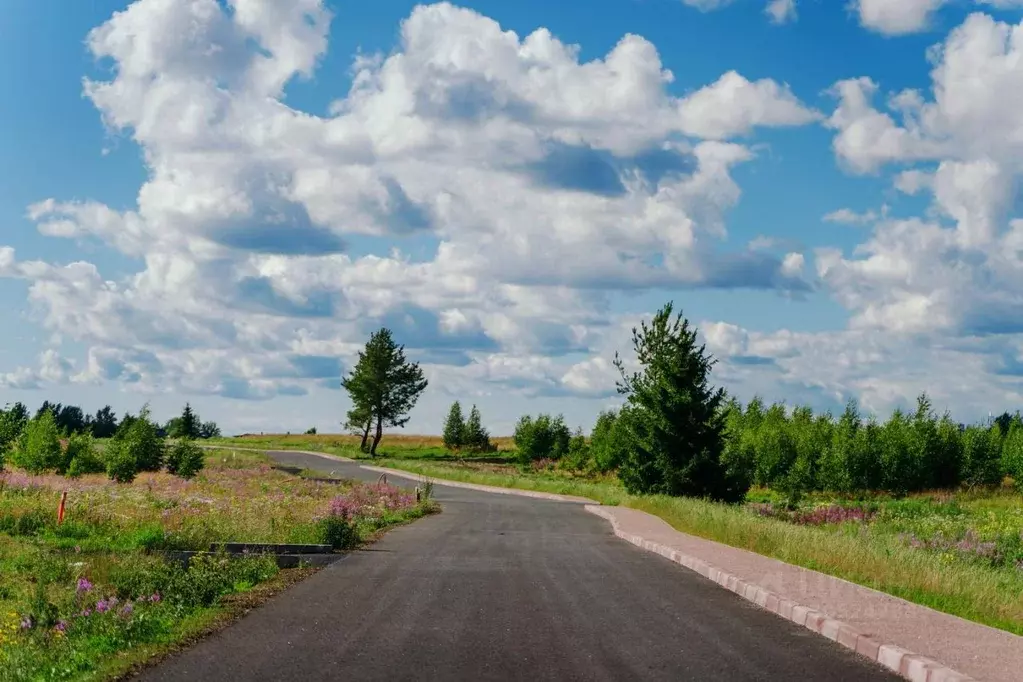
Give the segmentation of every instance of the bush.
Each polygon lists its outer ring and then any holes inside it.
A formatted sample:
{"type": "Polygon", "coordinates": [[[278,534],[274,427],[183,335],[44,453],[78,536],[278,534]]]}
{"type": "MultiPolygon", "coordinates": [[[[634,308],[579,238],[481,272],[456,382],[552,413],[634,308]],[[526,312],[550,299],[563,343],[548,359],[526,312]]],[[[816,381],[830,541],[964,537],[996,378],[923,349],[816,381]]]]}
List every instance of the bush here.
{"type": "Polygon", "coordinates": [[[572,434],[565,424],[563,416],[552,417],[547,414],[541,414],[535,420],[529,415],[523,416],[516,425],[513,439],[517,449],[517,457],[520,463],[525,464],[538,460],[547,458],[557,460],[568,454],[572,434]]]}
{"type": "Polygon", "coordinates": [[[181,439],[167,453],[166,461],[167,471],[184,479],[191,479],[204,468],[205,459],[203,450],[190,439],[181,439]]]}
{"type": "Polygon", "coordinates": [[[121,483],[131,483],[135,478],[139,470],[137,459],[126,441],[112,440],[107,444],[106,455],[106,472],[111,480],[121,483]]]}
{"type": "Polygon", "coordinates": [[[351,549],[357,546],[360,539],[354,519],[332,514],[320,520],[318,525],[321,544],[329,545],[334,549],[351,549]]]}
{"type": "Polygon", "coordinates": [[[61,465],[62,451],[59,432],[53,414],[50,410],[44,410],[40,415],[26,423],[17,446],[11,454],[11,463],[33,474],[40,474],[46,471],[55,470],[61,465]]]}
{"type": "Polygon", "coordinates": [[[963,483],[972,486],[994,485],[1002,481],[1001,465],[1002,435],[999,427],[995,426],[991,427],[970,426],[965,429],[962,440],[963,452],[963,459],[961,473],[963,483]]]}
{"type": "Polygon", "coordinates": [[[591,468],[591,449],[580,427],[571,438],[566,456],[562,458],[560,463],[563,468],[575,470],[586,470],[591,468]]]}
{"type": "Polygon", "coordinates": [[[1009,430],[1003,445],[1001,461],[1002,465],[1002,474],[1013,479],[1017,488],[1023,492],[1023,427],[1014,424],[1009,430]]]}
{"type": "Polygon", "coordinates": [[[590,437],[590,449],[592,465],[597,472],[604,473],[616,470],[624,459],[628,449],[628,439],[619,414],[614,411],[602,411],[598,416],[590,437]]]}
{"type": "Polygon", "coordinates": [[[151,421],[148,406],[143,408],[137,417],[126,417],[110,444],[120,451],[117,467],[125,474],[129,461],[134,461],[135,473],[143,471],[155,472],[163,468],[164,444],[157,431],[157,426],[151,421]]]}
{"type": "Polygon", "coordinates": [[[91,433],[75,434],[70,437],[64,454],[64,460],[68,463],[62,473],[73,479],[83,475],[101,473],[105,471],[105,465],[98,455],[91,433]]]}

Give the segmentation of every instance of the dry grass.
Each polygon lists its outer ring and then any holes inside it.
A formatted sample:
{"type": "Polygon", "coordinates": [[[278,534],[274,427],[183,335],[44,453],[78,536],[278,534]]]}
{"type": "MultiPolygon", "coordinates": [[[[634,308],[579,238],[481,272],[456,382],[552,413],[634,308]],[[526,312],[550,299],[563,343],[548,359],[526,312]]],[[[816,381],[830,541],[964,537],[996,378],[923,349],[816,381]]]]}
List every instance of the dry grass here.
{"type": "MultiPolygon", "coordinates": [[[[335,450],[357,450],[362,437],[345,434],[244,434],[239,436],[219,440],[246,447],[276,447],[328,452],[335,450]]],[[[380,445],[383,450],[417,450],[444,449],[442,436],[385,433],[380,445]]],[[[512,437],[491,437],[491,442],[496,446],[499,452],[508,452],[515,449],[512,437]]]]}

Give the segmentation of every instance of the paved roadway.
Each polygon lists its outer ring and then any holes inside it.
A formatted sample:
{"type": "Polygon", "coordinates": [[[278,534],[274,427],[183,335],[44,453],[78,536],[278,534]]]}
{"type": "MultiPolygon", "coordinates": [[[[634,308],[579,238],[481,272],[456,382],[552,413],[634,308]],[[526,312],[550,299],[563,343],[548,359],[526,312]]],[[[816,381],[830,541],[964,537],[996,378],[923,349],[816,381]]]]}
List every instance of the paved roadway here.
{"type": "MultiPolygon", "coordinates": [[[[838,645],[783,620],[659,556],[641,550],[613,536],[607,523],[576,505],[436,485],[435,494],[444,512],[391,531],[365,550],[354,552],[250,613],[238,623],[142,674],[141,679],[169,681],[400,681],[566,680],[622,682],[631,680],[762,681],[816,680],[870,682],[897,678],[838,645]]],[[[350,464],[292,452],[273,452],[278,462],[373,481],[380,475],[350,464]]],[[[416,485],[395,477],[393,483],[416,485]]]]}

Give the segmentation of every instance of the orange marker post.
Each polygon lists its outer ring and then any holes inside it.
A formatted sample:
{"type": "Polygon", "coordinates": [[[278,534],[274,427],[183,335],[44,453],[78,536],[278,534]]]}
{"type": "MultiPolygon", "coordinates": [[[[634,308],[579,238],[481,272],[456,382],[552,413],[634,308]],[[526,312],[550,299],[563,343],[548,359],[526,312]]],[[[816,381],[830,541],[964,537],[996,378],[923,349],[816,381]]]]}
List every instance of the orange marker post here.
{"type": "Polygon", "coordinates": [[[61,495],[58,511],[58,525],[62,523],[64,519],[65,513],[65,508],[67,496],[68,495],[67,491],[63,491],[61,495]]]}

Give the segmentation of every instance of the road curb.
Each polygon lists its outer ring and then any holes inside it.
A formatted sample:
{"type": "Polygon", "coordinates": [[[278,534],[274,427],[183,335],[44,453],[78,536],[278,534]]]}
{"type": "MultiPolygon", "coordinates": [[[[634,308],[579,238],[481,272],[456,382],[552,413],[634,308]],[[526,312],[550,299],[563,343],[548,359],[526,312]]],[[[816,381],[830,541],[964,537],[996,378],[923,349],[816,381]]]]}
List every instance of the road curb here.
{"type": "Polygon", "coordinates": [[[490,493],[514,495],[552,501],[568,502],[595,506],[599,506],[599,502],[588,498],[550,493],[467,483],[432,477],[403,470],[369,465],[359,465],[366,470],[388,474],[407,479],[419,481],[425,478],[438,485],[475,490],[490,493]]]}
{"type": "Polygon", "coordinates": [[[911,682],[978,682],[975,678],[962,674],[938,662],[891,644],[881,642],[845,623],[816,610],[796,603],[760,586],[743,580],[704,561],[643,537],[623,531],[614,515],[605,508],[588,504],[584,509],[610,522],[615,535],[643,549],[660,555],[693,571],[772,613],[836,642],[892,671],[911,682]]]}

